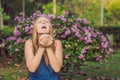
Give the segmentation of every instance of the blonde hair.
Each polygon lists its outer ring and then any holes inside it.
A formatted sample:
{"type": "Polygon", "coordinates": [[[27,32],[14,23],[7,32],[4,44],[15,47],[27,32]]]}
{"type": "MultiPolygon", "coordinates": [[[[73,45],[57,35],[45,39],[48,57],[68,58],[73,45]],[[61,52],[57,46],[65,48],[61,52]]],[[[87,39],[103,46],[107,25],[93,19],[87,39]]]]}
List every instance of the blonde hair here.
{"type": "MultiPolygon", "coordinates": [[[[35,20],[33,27],[33,31],[32,38],[33,45],[34,53],[36,53],[39,47],[38,42],[38,34],[37,29],[36,22],[40,17],[39,18],[35,20]]],[[[51,22],[49,26],[50,28],[49,34],[53,37],[54,33],[53,35],[53,30],[51,22]]],[[[44,58],[47,65],[49,64],[49,60],[47,55],[45,51],[44,56],[44,58]]]]}

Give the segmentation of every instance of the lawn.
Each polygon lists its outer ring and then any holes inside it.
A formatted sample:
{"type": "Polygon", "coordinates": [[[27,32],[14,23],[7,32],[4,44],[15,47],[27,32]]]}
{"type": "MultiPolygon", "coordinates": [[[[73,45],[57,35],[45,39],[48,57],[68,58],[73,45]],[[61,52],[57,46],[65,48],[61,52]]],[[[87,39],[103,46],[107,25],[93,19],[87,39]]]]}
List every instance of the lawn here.
{"type": "MultiPolygon", "coordinates": [[[[86,62],[85,65],[80,67],[80,70],[74,71],[76,72],[69,74],[71,75],[65,76],[68,78],[72,78],[69,80],[120,80],[120,53],[119,53],[120,51],[117,51],[116,54],[112,55],[110,59],[97,63],[93,62],[86,62]]],[[[9,65],[9,67],[1,67],[0,70],[0,80],[28,80],[28,75],[29,75],[27,70],[25,66],[21,65],[17,65],[15,64],[13,65],[9,65]]],[[[70,79],[65,79],[68,80],[70,79]]]]}

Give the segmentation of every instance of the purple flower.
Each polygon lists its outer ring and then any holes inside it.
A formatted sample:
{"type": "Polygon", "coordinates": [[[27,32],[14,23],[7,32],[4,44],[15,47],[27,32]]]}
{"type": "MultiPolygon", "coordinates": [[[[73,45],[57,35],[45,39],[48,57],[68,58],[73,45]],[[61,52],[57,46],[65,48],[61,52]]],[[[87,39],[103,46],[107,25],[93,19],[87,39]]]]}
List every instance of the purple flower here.
{"type": "Polygon", "coordinates": [[[80,18],[76,18],[77,21],[81,21],[83,19],[80,18]]]}
{"type": "Polygon", "coordinates": [[[65,38],[67,37],[64,35],[59,36],[64,39],[65,38]]]}
{"type": "Polygon", "coordinates": [[[21,30],[22,28],[22,26],[18,25],[16,27],[21,30]]]}
{"type": "Polygon", "coordinates": [[[65,33],[66,36],[71,34],[71,33],[70,29],[67,29],[65,33]]]}
{"type": "Polygon", "coordinates": [[[79,31],[77,28],[77,24],[75,24],[71,26],[71,30],[74,32],[79,31]]]}
{"type": "Polygon", "coordinates": [[[78,38],[81,40],[83,40],[85,38],[82,36],[78,38]]]}
{"type": "Polygon", "coordinates": [[[76,37],[80,38],[81,36],[79,32],[76,32],[75,35],[76,37]]]}
{"type": "Polygon", "coordinates": [[[93,35],[89,32],[86,32],[88,33],[84,33],[88,36],[86,37],[91,37],[93,35]]]}
{"type": "Polygon", "coordinates": [[[59,35],[63,34],[61,33],[63,32],[58,32],[59,35]]]}
{"type": "Polygon", "coordinates": [[[91,43],[92,42],[91,37],[85,37],[84,40],[85,40],[85,44],[91,43]]]}
{"type": "Polygon", "coordinates": [[[89,51],[90,47],[88,46],[84,47],[81,51],[81,54],[86,53],[88,49],[89,51]]]}
{"type": "Polygon", "coordinates": [[[93,40],[90,39],[86,40],[85,44],[92,43],[92,41],[93,40]]]}
{"type": "Polygon", "coordinates": [[[17,44],[23,41],[22,40],[20,37],[16,40],[17,44]]]}
{"type": "Polygon", "coordinates": [[[69,59],[70,57],[69,53],[68,55],[67,53],[65,56],[65,59],[69,59]]]}
{"type": "Polygon", "coordinates": [[[62,17],[61,20],[65,22],[67,21],[66,18],[62,17]]]}
{"type": "Polygon", "coordinates": [[[101,44],[103,48],[107,48],[108,47],[106,43],[102,42],[101,44]]]}
{"type": "Polygon", "coordinates": [[[102,41],[106,42],[106,37],[103,35],[101,35],[102,41]]]}
{"type": "Polygon", "coordinates": [[[62,16],[57,16],[58,19],[62,18],[60,17],[62,16]]]}
{"type": "Polygon", "coordinates": [[[15,51],[18,52],[20,50],[17,48],[15,48],[15,51]]]}
{"type": "Polygon", "coordinates": [[[51,19],[54,19],[55,17],[55,15],[51,14],[50,14],[47,16],[51,19]]]}
{"type": "Polygon", "coordinates": [[[19,20],[19,16],[16,16],[14,19],[15,22],[18,18],[19,20]]]}
{"type": "Polygon", "coordinates": [[[25,28],[25,32],[29,32],[29,28],[30,29],[27,25],[25,28]]]}
{"type": "Polygon", "coordinates": [[[63,15],[66,15],[70,13],[67,11],[63,13],[65,14],[63,15]]]}
{"type": "Polygon", "coordinates": [[[57,26],[60,26],[60,23],[58,23],[57,26]]]}
{"type": "Polygon", "coordinates": [[[85,27],[83,27],[82,30],[87,33],[88,32],[90,31],[85,27]]]}
{"type": "Polygon", "coordinates": [[[99,60],[103,57],[101,56],[99,56],[95,58],[96,60],[97,61],[101,61],[99,60]]]}
{"type": "Polygon", "coordinates": [[[94,32],[92,36],[95,38],[97,37],[97,34],[95,33],[94,32]]]}
{"type": "Polygon", "coordinates": [[[84,57],[83,53],[82,55],[81,53],[78,57],[79,59],[83,59],[84,57]]]}
{"type": "Polygon", "coordinates": [[[15,29],[14,31],[14,35],[17,36],[21,34],[19,31],[15,29]]]}
{"type": "Polygon", "coordinates": [[[16,40],[16,38],[11,36],[12,37],[8,37],[7,40],[11,40],[12,41],[16,40]]]}
{"type": "Polygon", "coordinates": [[[2,39],[2,43],[5,43],[5,39],[2,39]]]}
{"type": "Polygon", "coordinates": [[[81,54],[86,53],[87,52],[85,48],[83,48],[81,52],[81,54]]]}
{"type": "Polygon", "coordinates": [[[87,19],[85,17],[83,20],[84,25],[85,24],[87,24],[87,19]]]}

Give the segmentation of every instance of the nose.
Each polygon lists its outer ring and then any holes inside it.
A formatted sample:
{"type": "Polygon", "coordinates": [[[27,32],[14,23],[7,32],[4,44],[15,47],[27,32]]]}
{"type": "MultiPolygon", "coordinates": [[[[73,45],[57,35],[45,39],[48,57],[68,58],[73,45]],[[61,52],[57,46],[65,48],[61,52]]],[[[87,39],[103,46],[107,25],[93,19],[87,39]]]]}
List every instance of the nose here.
{"type": "Polygon", "coordinates": [[[42,23],[45,23],[45,20],[43,20],[42,23]]]}

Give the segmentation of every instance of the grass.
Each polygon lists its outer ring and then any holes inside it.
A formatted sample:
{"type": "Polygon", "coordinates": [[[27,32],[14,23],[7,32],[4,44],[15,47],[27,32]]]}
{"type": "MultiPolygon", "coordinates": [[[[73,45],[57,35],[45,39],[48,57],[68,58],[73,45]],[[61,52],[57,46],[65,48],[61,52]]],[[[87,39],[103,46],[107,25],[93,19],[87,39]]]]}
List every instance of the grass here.
{"type": "Polygon", "coordinates": [[[20,78],[25,78],[23,79],[25,80],[26,77],[27,79],[28,74],[26,69],[24,68],[26,67],[22,67],[22,68],[14,65],[10,65],[10,66],[2,68],[0,68],[0,80],[24,80],[22,79],[20,78]]]}
{"type": "MultiPolygon", "coordinates": [[[[67,76],[68,77],[72,77],[72,80],[120,80],[120,53],[119,53],[120,51],[119,51],[115,53],[118,53],[113,55],[112,54],[111,58],[106,61],[100,62],[101,63],[90,62],[86,62],[84,66],[81,66],[79,71],[82,72],[86,73],[86,75],[80,75],[72,73],[71,75],[67,76]],[[103,79],[105,78],[112,78],[110,79],[103,79]]],[[[18,78],[24,77],[28,77],[28,72],[23,65],[21,68],[20,66],[18,67],[12,65],[8,66],[10,67],[0,68],[0,80],[27,80],[24,78],[25,79],[20,79],[18,78]]]]}
{"type": "Polygon", "coordinates": [[[117,54],[112,55],[110,59],[106,61],[98,63],[92,62],[87,62],[86,61],[85,66],[81,66],[80,68],[81,70],[79,71],[86,72],[87,75],[85,76],[74,76],[72,80],[87,80],[87,78],[88,78],[92,80],[105,80],[100,78],[111,78],[109,79],[104,79],[107,80],[120,80],[120,52],[119,54],[120,50],[118,53],[117,51],[117,54]]]}

